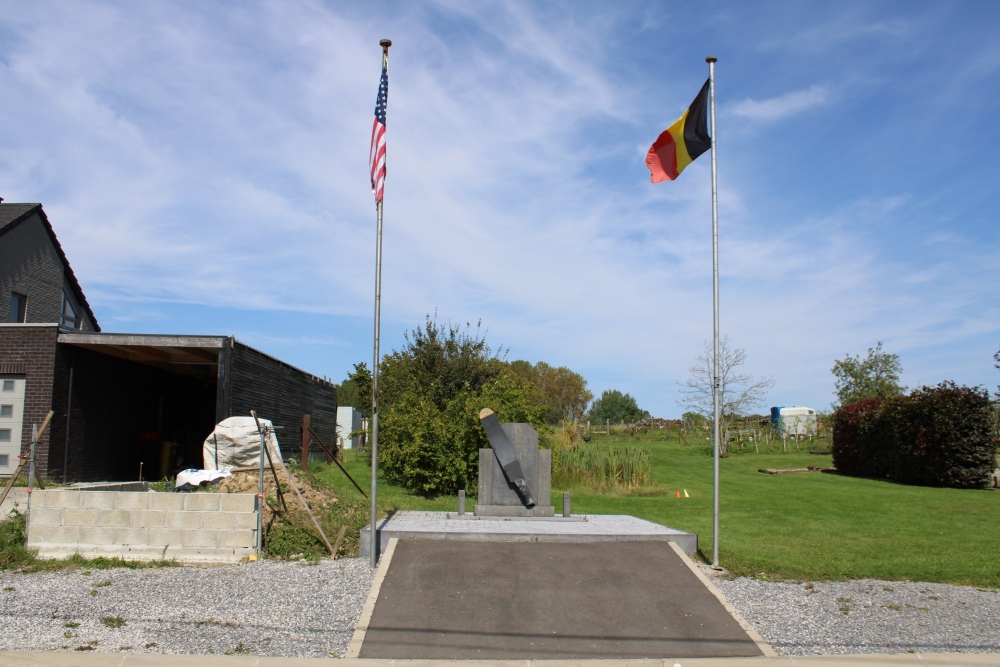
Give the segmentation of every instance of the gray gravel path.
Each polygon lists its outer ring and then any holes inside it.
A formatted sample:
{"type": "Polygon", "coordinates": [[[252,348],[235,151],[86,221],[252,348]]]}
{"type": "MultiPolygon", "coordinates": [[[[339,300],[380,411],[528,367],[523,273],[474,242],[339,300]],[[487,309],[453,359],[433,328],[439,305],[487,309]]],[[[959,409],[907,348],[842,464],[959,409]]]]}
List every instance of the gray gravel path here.
{"type": "Polygon", "coordinates": [[[248,653],[265,656],[327,657],[344,655],[375,575],[366,559],[343,559],[311,565],[295,562],[264,561],[240,566],[205,568],[119,569],[29,574],[0,573],[0,650],[45,650],[201,654],[248,653]],[[119,616],[127,624],[109,628],[101,619],[110,617],[113,626],[119,616]]]}
{"type": "Polygon", "coordinates": [[[786,655],[904,653],[911,651],[926,653],[957,652],[1000,652],[1000,591],[940,584],[867,580],[831,582],[779,583],[746,578],[714,579],[715,583],[727,598],[777,652],[786,655]]]}

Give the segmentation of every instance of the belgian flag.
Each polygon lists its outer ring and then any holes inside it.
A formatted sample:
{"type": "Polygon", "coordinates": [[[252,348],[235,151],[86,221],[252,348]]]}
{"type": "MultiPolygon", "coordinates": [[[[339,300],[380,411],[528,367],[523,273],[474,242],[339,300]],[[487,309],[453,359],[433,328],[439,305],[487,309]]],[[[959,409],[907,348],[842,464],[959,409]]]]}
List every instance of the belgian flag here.
{"type": "Polygon", "coordinates": [[[698,95],[684,114],[672,125],[658,137],[647,153],[646,163],[651,172],[651,181],[655,183],[676,179],[683,170],[696,158],[711,148],[711,138],[708,133],[707,112],[710,81],[707,80],[698,95]]]}

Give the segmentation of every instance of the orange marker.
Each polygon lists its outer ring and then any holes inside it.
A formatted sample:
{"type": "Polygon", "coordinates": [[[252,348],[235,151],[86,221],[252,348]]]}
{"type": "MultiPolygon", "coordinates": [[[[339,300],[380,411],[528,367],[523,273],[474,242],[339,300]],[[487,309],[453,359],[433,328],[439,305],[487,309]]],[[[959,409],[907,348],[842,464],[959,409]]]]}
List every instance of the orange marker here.
{"type": "Polygon", "coordinates": [[[681,498],[681,493],[679,489],[677,492],[676,490],[676,496],[678,499],[681,498]]]}

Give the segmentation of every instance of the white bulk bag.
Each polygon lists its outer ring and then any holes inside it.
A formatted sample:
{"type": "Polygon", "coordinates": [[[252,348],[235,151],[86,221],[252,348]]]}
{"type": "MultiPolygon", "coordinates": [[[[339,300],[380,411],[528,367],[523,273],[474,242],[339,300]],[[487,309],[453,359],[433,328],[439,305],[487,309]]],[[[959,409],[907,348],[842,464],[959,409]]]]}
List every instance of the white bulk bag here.
{"type": "MultiPolygon", "coordinates": [[[[213,432],[205,441],[203,447],[203,469],[208,470],[220,470],[230,467],[243,467],[258,466],[260,458],[260,438],[254,418],[251,416],[229,417],[219,423],[213,432]]],[[[282,461],[280,449],[270,421],[265,419],[259,419],[262,426],[268,427],[265,440],[272,459],[282,461]]]]}

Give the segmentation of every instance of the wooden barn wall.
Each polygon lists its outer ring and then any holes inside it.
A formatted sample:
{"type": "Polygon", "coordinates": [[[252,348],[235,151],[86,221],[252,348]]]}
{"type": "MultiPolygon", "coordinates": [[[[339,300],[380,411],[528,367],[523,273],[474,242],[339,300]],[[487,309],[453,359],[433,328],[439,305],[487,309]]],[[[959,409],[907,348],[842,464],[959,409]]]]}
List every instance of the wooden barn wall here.
{"type": "MultiPolygon", "coordinates": [[[[299,457],[301,453],[301,427],[304,414],[310,414],[312,430],[329,446],[335,441],[337,401],[336,390],[333,385],[234,340],[230,358],[229,416],[249,415],[254,409],[259,417],[270,419],[275,426],[282,426],[276,433],[283,455],[299,457]]],[[[315,443],[310,450],[310,457],[321,456],[321,451],[315,443]]]]}

